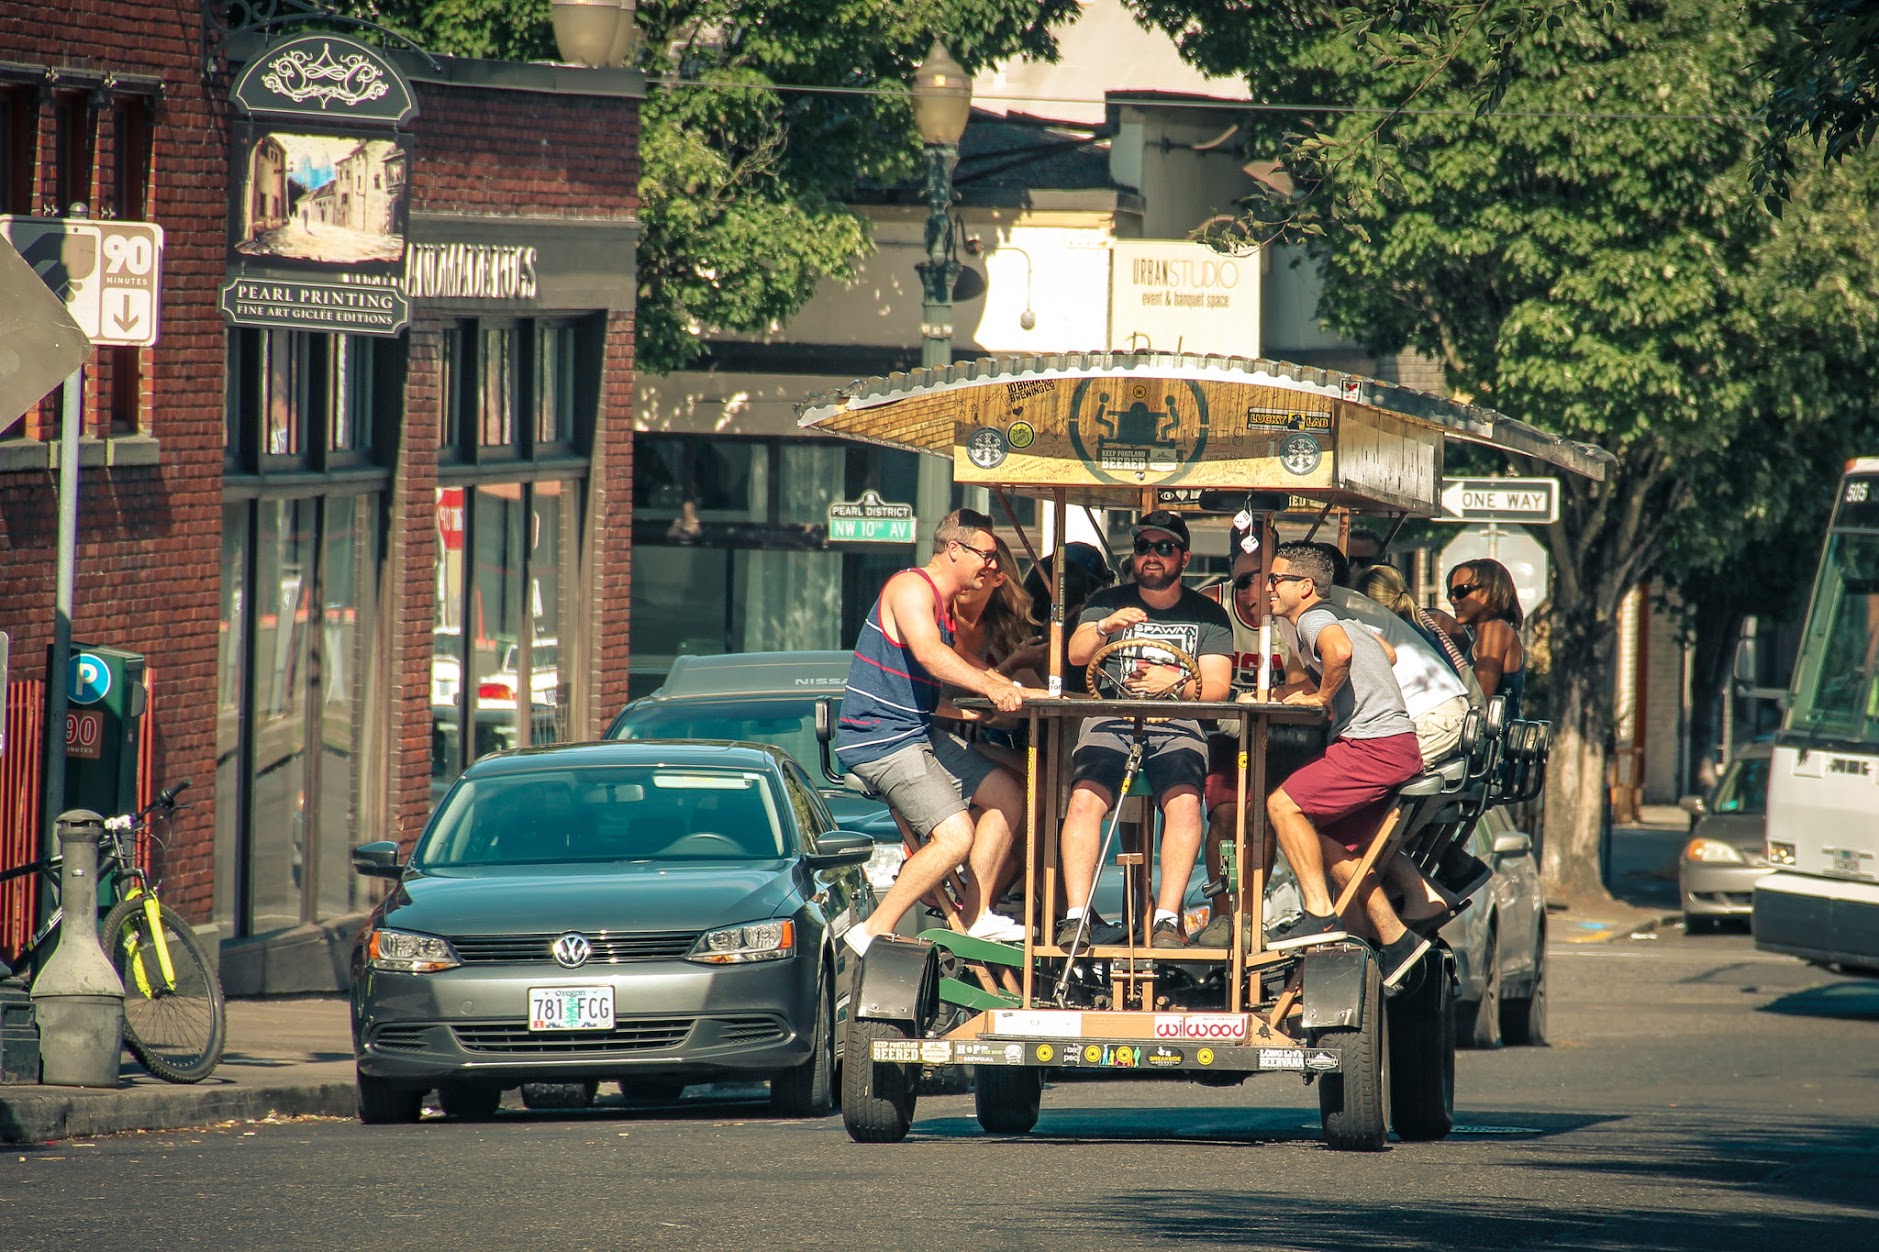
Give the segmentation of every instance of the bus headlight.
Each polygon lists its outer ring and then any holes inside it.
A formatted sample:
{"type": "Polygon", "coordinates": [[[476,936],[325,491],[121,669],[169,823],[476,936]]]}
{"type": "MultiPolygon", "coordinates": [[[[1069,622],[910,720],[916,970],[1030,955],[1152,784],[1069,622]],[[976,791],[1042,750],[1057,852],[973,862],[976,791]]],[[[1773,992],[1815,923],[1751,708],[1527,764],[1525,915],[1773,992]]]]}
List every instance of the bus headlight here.
{"type": "Polygon", "coordinates": [[[1796,864],[1796,849],[1794,844],[1782,842],[1771,842],[1767,843],[1767,859],[1770,864],[1780,866],[1792,866],[1796,864]]]}

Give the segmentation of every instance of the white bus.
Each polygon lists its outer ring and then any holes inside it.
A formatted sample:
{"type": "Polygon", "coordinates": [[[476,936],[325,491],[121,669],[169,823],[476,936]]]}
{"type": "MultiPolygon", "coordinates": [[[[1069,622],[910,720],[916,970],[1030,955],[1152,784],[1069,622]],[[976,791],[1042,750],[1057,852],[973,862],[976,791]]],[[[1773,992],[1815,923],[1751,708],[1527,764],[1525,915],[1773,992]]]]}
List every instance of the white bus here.
{"type": "Polygon", "coordinates": [[[1862,972],[1879,973],[1879,456],[1848,462],[1822,553],[1782,724],[1775,741],[1768,794],[1767,853],[1774,871],[1755,884],[1752,920],[1756,946],[1862,972]]]}

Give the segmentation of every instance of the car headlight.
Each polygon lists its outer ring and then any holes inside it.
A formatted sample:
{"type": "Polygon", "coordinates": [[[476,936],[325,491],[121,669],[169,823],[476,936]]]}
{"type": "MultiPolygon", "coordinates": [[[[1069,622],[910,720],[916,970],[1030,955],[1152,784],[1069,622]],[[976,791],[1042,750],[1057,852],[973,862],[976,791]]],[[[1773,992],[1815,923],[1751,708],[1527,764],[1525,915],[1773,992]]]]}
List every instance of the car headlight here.
{"type": "Polygon", "coordinates": [[[1707,838],[1698,837],[1691,840],[1684,850],[1684,859],[1693,862],[1745,864],[1745,859],[1739,850],[1732,845],[1707,838]]]}
{"type": "Polygon", "coordinates": [[[904,844],[883,842],[877,844],[864,868],[866,876],[871,886],[880,892],[890,889],[896,880],[907,855],[904,844]]]}
{"type": "Polygon", "coordinates": [[[448,942],[439,937],[379,927],[369,932],[366,943],[367,965],[372,969],[400,972],[425,973],[442,971],[458,967],[461,963],[448,942]]]}
{"type": "Polygon", "coordinates": [[[688,959],[705,963],[722,964],[756,962],[786,958],[794,954],[794,925],[792,920],[773,920],[765,922],[726,927],[705,932],[695,944],[688,959]]]}

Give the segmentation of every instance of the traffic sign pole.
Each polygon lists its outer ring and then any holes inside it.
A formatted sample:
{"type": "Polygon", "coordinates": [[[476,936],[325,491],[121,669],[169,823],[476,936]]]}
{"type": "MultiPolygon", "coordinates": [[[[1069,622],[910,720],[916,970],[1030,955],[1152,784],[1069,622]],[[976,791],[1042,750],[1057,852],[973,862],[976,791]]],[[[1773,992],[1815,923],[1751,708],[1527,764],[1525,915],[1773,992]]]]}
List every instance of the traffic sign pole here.
{"type": "MultiPolygon", "coordinates": [[[[84,370],[82,365],[72,373],[65,383],[59,469],[57,557],[53,633],[47,678],[47,694],[41,856],[49,856],[56,852],[56,815],[63,806],[67,757],[65,730],[68,707],[75,573],[75,557],[79,479],[79,435],[81,430],[84,370]]],[[[50,904],[46,900],[40,908],[43,915],[50,904]]]]}

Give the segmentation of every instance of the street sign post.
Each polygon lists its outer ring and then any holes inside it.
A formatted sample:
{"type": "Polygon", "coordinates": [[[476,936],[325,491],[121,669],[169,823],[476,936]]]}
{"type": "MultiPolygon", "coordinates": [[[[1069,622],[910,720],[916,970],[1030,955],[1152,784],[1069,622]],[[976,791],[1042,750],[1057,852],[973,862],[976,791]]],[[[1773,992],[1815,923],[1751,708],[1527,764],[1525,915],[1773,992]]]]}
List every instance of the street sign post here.
{"type": "Polygon", "coordinates": [[[879,543],[910,544],[916,541],[917,523],[912,505],[883,501],[875,490],[865,490],[858,501],[834,501],[828,508],[828,542],[833,543],[879,543]]]}
{"type": "Polygon", "coordinates": [[[141,222],[0,216],[0,229],[45,284],[63,300],[72,319],[95,346],[153,346],[158,336],[163,231],[159,225],[141,222]]]}
{"type": "Polygon", "coordinates": [[[1555,478],[1444,478],[1440,495],[1442,514],[1430,520],[1446,522],[1496,522],[1538,524],[1557,523],[1559,515],[1559,480],[1555,478]]]}

